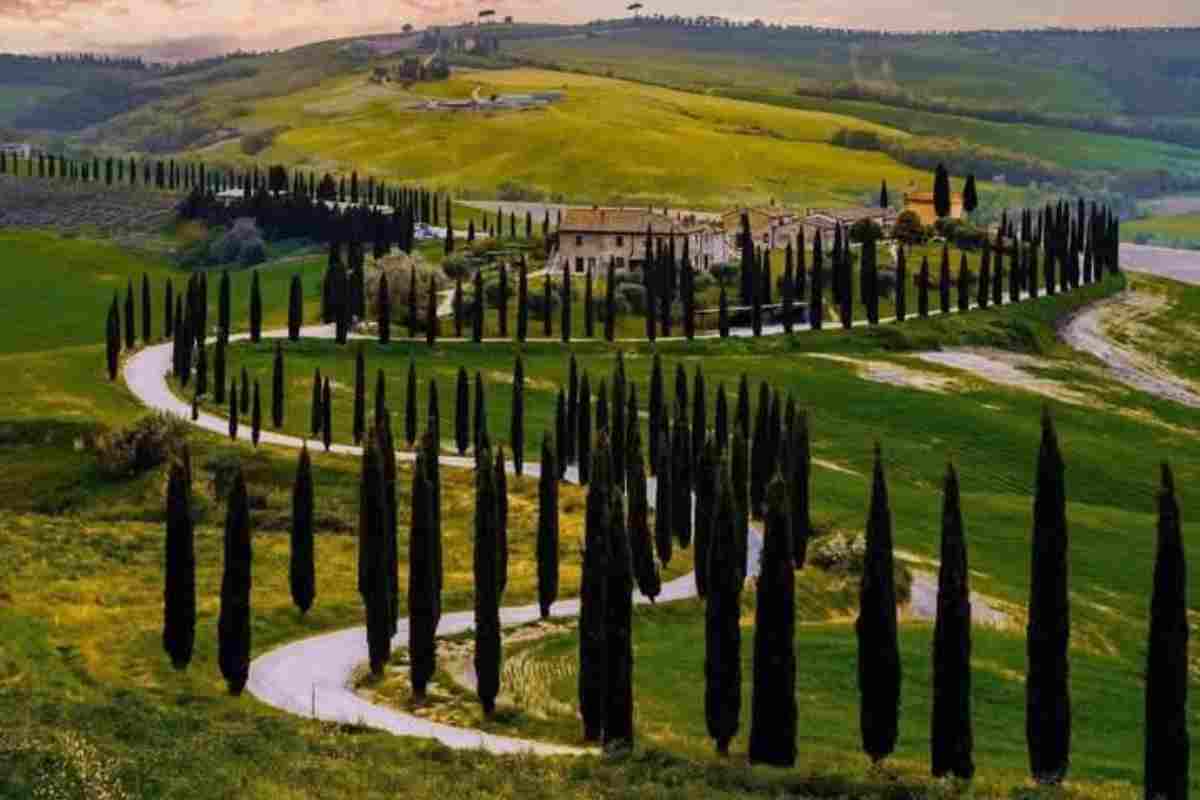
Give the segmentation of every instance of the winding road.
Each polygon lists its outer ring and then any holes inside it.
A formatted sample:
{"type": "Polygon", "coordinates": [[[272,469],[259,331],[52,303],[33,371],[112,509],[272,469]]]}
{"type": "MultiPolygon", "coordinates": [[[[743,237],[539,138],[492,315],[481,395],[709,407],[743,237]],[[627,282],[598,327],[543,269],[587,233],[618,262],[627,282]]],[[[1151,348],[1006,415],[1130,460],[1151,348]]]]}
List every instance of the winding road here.
{"type": "MultiPolygon", "coordinates": [[[[430,738],[455,749],[478,749],[493,753],[531,753],[541,755],[585,754],[591,750],[503,736],[447,725],[367,702],[350,688],[355,670],[369,660],[365,632],[362,626],[314,636],[281,646],[252,661],[247,689],[258,699],[280,710],[325,721],[366,726],[400,735],[430,738]]],[[[171,345],[168,341],[136,352],[125,364],[122,374],[129,388],[147,407],[191,420],[191,406],[173,393],[166,379],[171,367],[171,345]]],[[[691,572],[664,584],[658,600],[669,601],[691,598],[697,593],[691,572]]],[[[474,627],[472,611],[443,614],[438,630],[440,638],[469,631],[474,627]]],[[[501,621],[506,628],[527,623],[540,618],[536,604],[502,608],[501,621]]],[[[1164,269],[1180,279],[1200,283],[1200,261],[1181,262],[1173,255],[1164,269]]],[[[228,435],[228,420],[202,411],[192,424],[220,435],[228,435]]],[[[303,439],[263,430],[259,441],[278,446],[301,448],[303,439]]],[[[757,574],[761,540],[758,531],[751,529],[748,551],[748,574],[757,574]]],[[[552,614],[557,617],[576,617],[580,611],[577,598],[556,602],[552,614]]],[[[300,331],[305,338],[333,338],[333,326],[309,326],[300,331]]],[[[474,469],[474,459],[442,455],[444,467],[474,469]]],[[[407,647],[408,621],[402,618],[393,645],[397,650],[407,647]]],[[[334,443],[330,451],[345,455],[361,455],[361,447],[334,443]]],[[[1082,330],[1094,308],[1075,317],[1066,330],[1082,330]]],[[[525,473],[536,477],[540,465],[526,462],[525,473]]],[[[264,333],[264,338],[285,338],[284,329],[264,333]]],[[[238,437],[250,441],[249,426],[241,426],[238,437]]],[[[565,480],[578,482],[577,470],[570,467],[565,480]]],[[[397,452],[398,460],[413,461],[414,453],[397,452]]],[[[766,326],[763,334],[781,333],[779,326],[766,326]]],[[[232,341],[246,340],[247,334],[231,336],[232,341]]],[[[749,329],[733,331],[735,335],[750,335],[749,329]]],[[[653,501],[655,493],[652,479],[648,497],[653,501]]],[[[647,602],[639,593],[635,598],[637,603],[647,602]]]]}

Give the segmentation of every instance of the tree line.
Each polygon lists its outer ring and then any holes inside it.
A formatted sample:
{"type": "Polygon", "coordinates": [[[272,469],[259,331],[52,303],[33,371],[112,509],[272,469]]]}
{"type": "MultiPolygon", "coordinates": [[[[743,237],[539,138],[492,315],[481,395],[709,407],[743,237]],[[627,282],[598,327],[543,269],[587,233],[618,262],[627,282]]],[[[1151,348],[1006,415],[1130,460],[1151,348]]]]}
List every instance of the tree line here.
{"type": "MultiPolygon", "coordinates": [[[[761,381],[755,405],[745,375],[732,405],[720,385],[711,428],[708,424],[704,375],[676,366],[673,411],[667,413],[665,371],[656,355],[650,378],[647,428],[651,449],[644,453],[637,393],[619,353],[611,373],[598,379],[594,403],[589,375],[571,361],[553,425],[542,436],[535,558],[540,612],[549,617],[558,597],[561,550],[557,485],[572,463],[587,491],[580,593],[578,699],[584,738],[619,753],[634,746],[632,591],[654,601],[673,547],[694,547],[695,583],[705,607],[704,703],[707,729],[719,753],[726,753],[741,724],[741,596],[747,577],[757,572],[749,749],[751,762],[791,767],[801,720],[795,697],[795,573],[804,568],[811,529],[809,419],[793,398],[761,381]],[[748,557],[756,519],[763,521],[758,571],[748,557]]],[[[1030,773],[1038,783],[1060,783],[1069,769],[1070,746],[1068,529],[1064,459],[1049,410],[1043,415],[1034,489],[1027,635],[1026,734],[1030,773]]],[[[1186,797],[1188,785],[1186,569],[1172,473],[1164,463],[1158,500],[1158,549],[1153,583],[1145,694],[1146,796],[1186,797]]],[[[956,469],[949,464],[944,477],[930,737],[931,773],[969,779],[975,773],[971,681],[971,612],[966,538],[956,469]]],[[[457,450],[475,453],[474,567],[475,658],[479,702],[489,716],[495,709],[502,657],[500,610],[509,572],[507,460],[487,429],[486,392],[481,374],[474,377],[474,409],[466,371],[457,378],[454,434],[457,450]]],[[[901,680],[891,511],[883,456],[877,444],[865,525],[865,549],[856,625],[862,751],[875,763],[890,757],[898,740],[901,680]]],[[[389,660],[399,617],[395,444],[380,375],[373,419],[362,435],[358,587],[363,600],[371,668],[378,674],[389,660]]],[[[408,569],[409,643],[414,694],[420,699],[436,665],[436,625],[441,613],[442,551],[439,456],[441,425],[436,381],[429,381],[426,415],[412,479],[408,569]]],[[[186,449],[171,466],[167,492],[167,544],[164,648],[180,669],[190,660],[195,628],[195,563],[190,505],[191,468],[186,449]]],[[[229,494],[219,630],[220,666],[233,694],[245,685],[249,660],[250,515],[240,471],[229,494]]],[[[315,600],[311,459],[306,445],[300,452],[293,494],[291,584],[293,601],[305,613],[315,600]]],[[[512,472],[524,473],[524,366],[518,356],[513,375],[512,472]]],[[[415,367],[410,365],[404,436],[413,447],[417,424],[415,367]]],[[[364,404],[361,361],[356,380],[356,421],[364,404]]]]}

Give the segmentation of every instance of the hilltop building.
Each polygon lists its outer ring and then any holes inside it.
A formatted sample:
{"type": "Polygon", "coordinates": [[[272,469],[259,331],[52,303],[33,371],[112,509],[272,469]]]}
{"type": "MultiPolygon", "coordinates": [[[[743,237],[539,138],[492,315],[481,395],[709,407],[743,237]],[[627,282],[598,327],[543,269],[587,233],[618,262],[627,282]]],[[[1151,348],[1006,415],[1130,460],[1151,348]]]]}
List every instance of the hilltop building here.
{"type": "MultiPolygon", "coordinates": [[[[936,223],[938,219],[934,204],[934,197],[932,192],[909,192],[904,194],[904,211],[912,211],[919,217],[923,225],[930,226],[936,223]]],[[[964,213],[962,193],[951,193],[951,206],[949,218],[956,219],[961,219],[964,213]]]]}
{"type": "Polygon", "coordinates": [[[652,237],[655,250],[659,245],[668,246],[673,238],[677,256],[681,257],[686,243],[693,267],[699,269],[729,260],[729,252],[723,230],[719,226],[703,222],[693,217],[675,217],[642,209],[598,208],[587,209],[566,209],[558,229],[558,246],[553,267],[581,274],[606,269],[611,258],[616,269],[639,269],[643,266],[647,237],[652,237]]]}

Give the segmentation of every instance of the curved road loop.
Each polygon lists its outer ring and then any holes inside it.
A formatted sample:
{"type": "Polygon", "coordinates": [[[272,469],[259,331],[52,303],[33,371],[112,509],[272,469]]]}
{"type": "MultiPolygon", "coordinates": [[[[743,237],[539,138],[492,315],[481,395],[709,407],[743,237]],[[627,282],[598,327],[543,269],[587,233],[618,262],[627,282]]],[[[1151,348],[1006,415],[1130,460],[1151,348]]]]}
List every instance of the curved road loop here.
{"type": "MultiPolygon", "coordinates": [[[[350,686],[356,669],[369,660],[364,626],[314,636],[278,647],[256,658],[251,665],[248,689],[259,700],[290,713],[336,723],[367,726],[400,735],[434,739],[453,749],[479,749],[492,753],[531,753],[541,755],[584,754],[593,750],[503,736],[443,724],[369,702],[357,695],[350,686]]],[[[171,343],[167,342],[138,351],[126,362],[122,373],[129,388],[147,407],[191,421],[191,405],[173,393],[166,379],[171,368],[171,343]]],[[[1160,269],[1145,270],[1200,283],[1200,260],[1179,258],[1173,250],[1160,269]]],[[[664,584],[658,599],[664,602],[693,598],[696,594],[692,572],[664,584]]],[[[463,633],[473,629],[473,611],[443,614],[437,631],[439,638],[463,633]]],[[[506,627],[526,624],[540,618],[536,604],[501,608],[501,623],[506,627]]],[[[202,411],[192,425],[227,437],[228,420],[202,411]]],[[[259,440],[267,444],[299,449],[305,440],[264,429],[259,440]]],[[[757,574],[761,540],[758,531],[750,529],[747,574],[757,574]]],[[[554,604],[553,616],[571,619],[579,614],[579,600],[571,598],[554,604]]],[[[310,326],[300,331],[304,338],[333,338],[333,326],[310,326]]],[[[474,469],[474,459],[442,455],[440,464],[453,468],[474,469]]],[[[407,648],[408,620],[401,619],[392,646],[397,649],[407,648]]],[[[334,443],[330,452],[350,456],[361,455],[361,447],[334,443]]],[[[1090,311],[1077,315],[1069,327],[1084,330],[1090,311]]],[[[782,326],[764,325],[763,335],[782,334],[782,326]]],[[[264,339],[286,338],[286,330],[264,332],[264,339]]],[[[526,462],[525,473],[537,477],[540,465],[526,462]]],[[[250,441],[249,425],[238,430],[239,439],[250,441]]],[[[414,461],[414,453],[399,451],[398,460],[414,461]]],[[[577,470],[570,467],[565,480],[577,483],[577,470]]],[[[749,328],[732,330],[734,336],[751,336],[749,328]]],[[[231,336],[231,341],[246,340],[247,334],[231,336]]],[[[635,592],[635,601],[642,604],[647,599],[635,592]]],[[[649,496],[652,503],[655,494],[652,477],[649,496]]],[[[795,325],[797,331],[809,330],[808,325],[795,325]]],[[[865,325],[865,320],[857,320],[854,327],[865,325]]]]}

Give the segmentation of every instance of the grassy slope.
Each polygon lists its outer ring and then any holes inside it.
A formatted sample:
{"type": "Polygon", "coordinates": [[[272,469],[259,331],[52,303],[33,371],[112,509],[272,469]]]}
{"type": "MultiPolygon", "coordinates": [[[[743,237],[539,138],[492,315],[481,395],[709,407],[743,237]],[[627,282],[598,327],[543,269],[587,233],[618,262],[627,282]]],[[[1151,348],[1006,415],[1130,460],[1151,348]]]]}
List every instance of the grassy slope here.
{"type": "Polygon", "coordinates": [[[31,108],[43,103],[50,102],[67,93],[68,89],[54,86],[0,84],[0,125],[8,124],[31,108]]]}
{"type": "MultiPolygon", "coordinates": [[[[80,738],[100,753],[99,762],[139,796],[193,796],[382,793],[402,787],[412,796],[430,797],[450,791],[531,797],[622,791],[728,793],[816,792],[806,772],[775,775],[743,768],[697,769],[686,740],[696,729],[688,704],[674,710],[646,708],[647,726],[681,715],[681,758],[652,751],[625,765],[500,760],[448,753],[427,745],[313,725],[222,694],[212,663],[211,592],[206,590],[198,662],[184,677],[172,674],[159,654],[156,629],[161,532],[161,474],[114,484],[102,480],[72,443],[78,423],[127,420],[139,411],[126,390],[102,380],[102,347],[97,343],[37,354],[8,354],[10,391],[0,397],[3,432],[0,501],[12,522],[0,532],[8,558],[0,572],[1,710],[15,722],[24,750],[0,740],[6,784],[20,797],[36,782],[43,753],[53,764],[70,763],[80,738]],[[58,498],[56,505],[34,506],[29,496],[58,498]]],[[[933,487],[948,451],[962,467],[977,589],[1017,603],[1025,596],[1029,482],[1039,400],[1024,394],[971,383],[959,403],[921,392],[863,382],[844,367],[805,356],[807,350],[879,356],[879,347],[918,347],[936,339],[999,339],[1047,349],[1046,323],[1073,301],[1056,299],[1004,314],[993,312],[886,331],[772,341],[660,346],[668,363],[703,364],[711,382],[733,380],[743,369],[793,390],[812,408],[816,456],[844,465],[858,475],[818,469],[814,477],[817,522],[826,529],[860,527],[870,439],[880,436],[890,457],[898,546],[927,557],[936,551],[933,487]]],[[[1076,659],[1080,768],[1091,777],[1135,777],[1137,688],[1149,571],[1153,461],[1164,453],[1176,461],[1182,487],[1194,482],[1199,465],[1176,435],[1141,419],[1064,405],[1056,410],[1069,464],[1077,652],[1109,654],[1076,659]],[[1096,763],[1105,750],[1113,756],[1110,769],[1096,763]]],[[[315,627],[358,622],[350,580],[336,580],[350,550],[345,534],[323,537],[317,617],[303,624],[288,609],[281,579],[283,544],[280,534],[261,533],[257,573],[255,651],[315,627]]],[[[805,751],[815,755],[854,745],[844,715],[853,711],[844,628],[806,640],[825,666],[810,673],[839,704],[805,751]]],[[[1019,711],[1008,709],[999,716],[980,711],[980,763],[1002,781],[1020,757],[1019,711]]],[[[294,455],[265,451],[251,460],[257,487],[270,487],[261,525],[280,531],[294,455]]],[[[545,385],[563,379],[563,348],[539,345],[528,350],[530,434],[547,419],[545,385]]],[[[442,346],[430,358],[419,350],[421,374],[459,364],[493,370],[493,386],[510,370],[512,350],[442,346]]],[[[353,462],[317,456],[318,479],[331,519],[353,518],[353,462]]],[[[348,384],[351,352],[313,343],[289,354],[289,372],[308,356],[348,384]]],[[[210,504],[201,531],[202,583],[211,586],[219,510],[210,504]]],[[[985,635],[979,649],[1019,668],[1019,639],[1007,635],[996,645],[985,635]]],[[[388,355],[372,351],[370,364],[399,379],[410,352],[397,344],[388,355]]],[[[1182,426],[1192,422],[1170,407],[1119,393],[1128,404],[1182,426]]],[[[910,684],[920,692],[920,627],[906,638],[910,684]]],[[[504,439],[507,391],[489,394],[490,428],[504,439]]],[[[919,699],[906,712],[906,760],[919,750],[919,699]]],[[[631,375],[644,399],[648,360],[637,348],[626,353],[631,375]]],[[[608,350],[578,347],[582,362],[597,375],[611,366],[608,350]]],[[[1011,680],[992,696],[993,679],[981,677],[977,700],[985,710],[992,697],[1012,700],[1011,680]]],[[[683,667],[695,659],[686,618],[674,630],[683,667]]],[[[237,449],[201,436],[199,464],[237,449]]],[[[279,318],[282,290],[264,294],[269,317],[279,318]]],[[[445,427],[452,402],[448,384],[441,390],[445,427]]],[[[26,257],[41,245],[28,239],[19,246],[26,257]]],[[[235,359],[259,357],[248,347],[235,350],[235,359]]],[[[93,242],[78,241],[79,249],[97,253],[93,242]]]]}
{"type": "Polygon", "coordinates": [[[1112,110],[1112,101],[1102,86],[1083,71],[1055,70],[1050,77],[1043,68],[1018,64],[993,56],[981,57],[950,41],[926,43],[919,51],[901,49],[875,56],[854,57],[837,45],[822,44],[765,56],[732,51],[706,38],[676,32],[650,30],[591,39],[571,38],[513,42],[509,49],[517,55],[574,69],[699,91],[738,96],[791,107],[821,109],[901,129],[917,135],[962,138],[968,142],[1031,155],[1066,168],[1083,170],[1140,169],[1198,170],[1200,155],[1192,149],[1127,137],[1091,134],[1036,125],[1004,124],[953,115],[924,112],[865,101],[842,100],[796,93],[809,83],[860,80],[866,85],[909,91],[932,98],[950,99],[969,106],[1096,112],[1112,110]]]}
{"type": "Polygon", "coordinates": [[[1121,228],[1122,239],[1126,241],[1147,240],[1151,243],[1169,246],[1175,245],[1196,246],[1200,241],[1200,213],[1163,216],[1155,216],[1123,222],[1121,228]]]}
{"type": "MultiPolygon", "coordinates": [[[[737,200],[777,198],[811,203],[859,201],[884,178],[899,187],[925,176],[877,154],[847,153],[826,143],[842,127],[886,130],[872,124],[824,112],[804,112],[690,94],[595,77],[530,70],[475,72],[447,83],[423,86],[423,92],[466,97],[475,84],[499,93],[566,89],[566,100],[540,111],[473,115],[409,111],[399,89],[393,99],[367,87],[365,74],[334,78],[312,89],[256,103],[253,116],[238,122],[250,126],[287,125],[291,127],[260,158],[325,167],[337,165],[381,176],[417,180],[441,187],[492,194],[507,181],[551,195],[594,200],[720,207],[737,200]]],[[[213,150],[211,158],[238,158],[235,144],[213,150]]]]}

